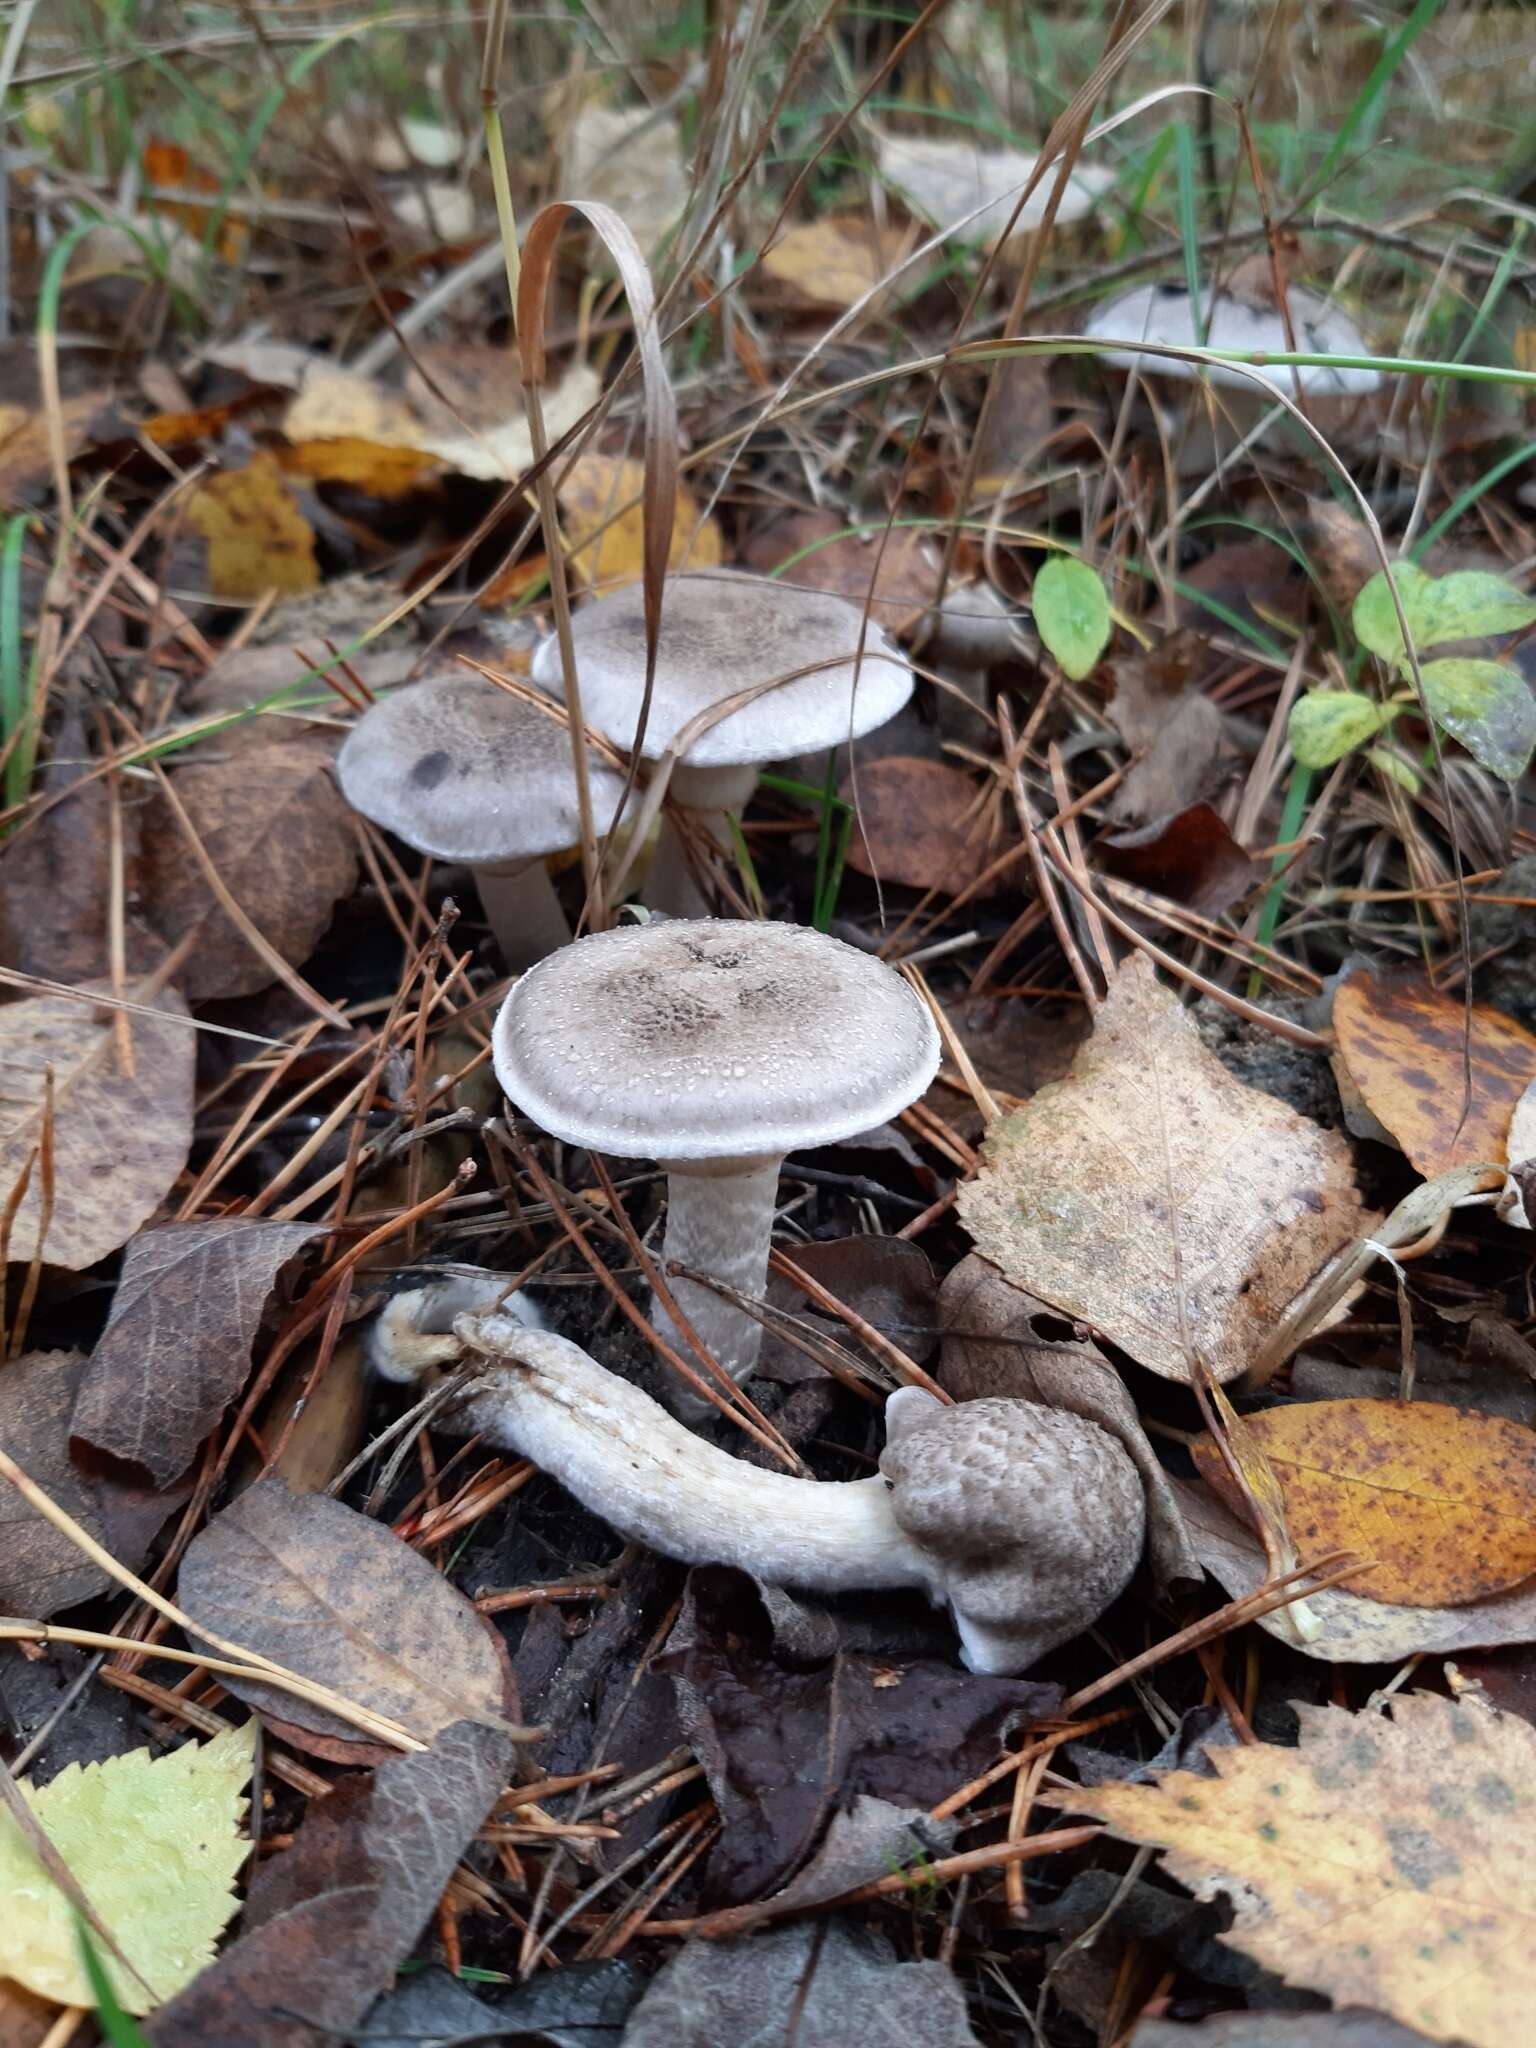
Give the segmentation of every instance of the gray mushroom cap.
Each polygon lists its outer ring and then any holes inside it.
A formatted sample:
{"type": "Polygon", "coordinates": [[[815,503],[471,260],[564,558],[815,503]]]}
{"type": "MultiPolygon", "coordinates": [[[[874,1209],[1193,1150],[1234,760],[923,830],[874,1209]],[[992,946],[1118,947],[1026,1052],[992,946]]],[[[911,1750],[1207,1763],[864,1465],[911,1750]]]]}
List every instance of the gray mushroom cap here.
{"type": "Polygon", "coordinates": [[[939,1037],[926,1006],[894,969],[841,941],[799,926],[719,920],[669,920],[587,936],[541,962],[517,983],[497,1018],[492,1041],[496,1073],[509,1098],[546,1131],[594,1150],[675,1161],[771,1156],[837,1140],[885,1121],[920,1095],[939,1067],[939,1037]]]}
{"type": "MultiPolygon", "coordinates": [[[[1084,330],[1088,338],[1138,339],[1174,347],[1200,347],[1190,292],[1184,286],[1148,285],[1123,294],[1097,307],[1084,330]]],[[[1204,297],[1205,346],[1245,353],[1281,353],[1289,350],[1284,322],[1277,308],[1258,308],[1240,299],[1219,292],[1204,297]]],[[[1297,351],[1348,356],[1368,353],[1366,341],[1348,313],[1301,288],[1291,288],[1288,299],[1297,351]]],[[[1207,373],[1214,384],[1255,392],[1254,378],[1224,363],[1204,366],[1186,360],[1142,354],[1132,349],[1107,349],[1100,359],[1121,368],[1138,367],[1147,376],[1189,381],[1207,373]]],[[[1332,365],[1294,368],[1302,391],[1322,397],[1360,396],[1378,388],[1382,379],[1376,370],[1332,365]]],[[[1253,365],[1259,376],[1287,395],[1292,391],[1293,368],[1287,364],[1253,365]]]]}
{"type": "MultiPolygon", "coordinates": [[[[719,571],[670,578],[665,586],[655,687],[640,752],[650,760],[665,754],[681,728],[724,698],[787,674],[795,677],[725,716],[692,743],[681,758],[690,767],[738,766],[825,749],[883,726],[907,703],[914,677],[889,636],[872,621],[864,629],[864,657],[856,664],[864,614],[842,597],[739,572],[719,571]]],[[[575,614],[573,632],[585,717],[621,744],[631,746],[643,693],[645,670],[644,601],[638,584],[596,599],[575,614]]],[[[564,693],[559,644],[551,637],[534,655],[533,680],[556,695],[564,693]]]]}
{"type": "MultiPolygon", "coordinates": [[[[443,860],[489,865],[537,858],[574,844],[581,832],[569,731],[562,720],[472,674],[456,674],[421,681],[377,701],[352,729],[337,758],[337,774],[343,793],[355,809],[421,851],[443,860]]],[[[596,830],[607,831],[623,791],[623,778],[589,756],[589,772],[596,830]]]]}

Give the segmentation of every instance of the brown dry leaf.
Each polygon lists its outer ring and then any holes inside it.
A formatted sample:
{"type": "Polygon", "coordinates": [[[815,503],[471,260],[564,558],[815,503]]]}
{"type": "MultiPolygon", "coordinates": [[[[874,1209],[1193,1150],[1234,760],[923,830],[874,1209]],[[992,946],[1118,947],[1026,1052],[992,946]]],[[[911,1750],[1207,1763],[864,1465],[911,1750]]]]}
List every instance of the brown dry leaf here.
{"type": "Polygon", "coordinates": [[[304,1224],[230,1218],[170,1224],[138,1234],[129,1244],[107,1324],[94,1350],[74,1411],[73,1434],[99,1451],[147,1470],[158,1483],[167,1485],[187,1469],[204,1439],[245,1382],[258,1329],[285,1271],[315,1240],[317,1228],[304,1224]]]}
{"type": "Polygon", "coordinates": [[[316,2048],[317,2043],[350,2040],[375,1998],[388,1988],[428,1923],[458,1863],[507,1783],[513,1755],[508,1741],[493,1731],[460,1723],[444,1732],[425,1753],[391,1757],[375,1771],[349,1774],[324,1799],[310,1802],[291,1848],[263,1859],[254,1872],[239,1939],[145,2024],[145,2035],[155,2048],[316,2048]]]}
{"type": "MultiPolygon", "coordinates": [[[[1536,1434],[1508,1420],[1439,1403],[1349,1398],[1292,1404],[1245,1418],[1245,1428],[1279,1480],[1287,1526],[1302,1558],[1344,1548],[1374,1562],[1346,1590],[1395,1605],[1450,1607],[1510,1590],[1536,1573],[1536,1434]]],[[[1215,1442],[1205,1436],[1193,1446],[1197,1470],[1234,1514],[1244,1510],[1215,1442]]]]}
{"type": "Polygon", "coordinates": [[[1136,953],[1121,967],[1070,1074],[991,1127],[977,1178],[959,1189],[960,1213],[982,1253],[1006,1274],[1166,1377],[1188,1382],[1193,1351],[1218,1383],[1244,1372],[1284,1309],[1330,1259],[1358,1236],[1364,1222],[1348,1144],[1261,1091],[1244,1086],[1201,1044],[1194,1020],[1157,981],[1149,960],[1136,953]]]}
{"type": "MultiPolygon", "coordinates": [[[[0,508],[11,509],[31,486],[50,479],[53,459],[49,423],[44,411],[33,412],[18,404],[0,404],[0,508]]],[[[65,460],[77,453],[88,437],[90,422],[106,401],[106,392],[91,392],[62,400],[60,408],[65,460]]]]}
{"type": "Polygon", "coordinates": [[[885,227],[864,215],[830,216],[791,227],[762,257],[762,271],[794,298],[809,305],[843,311],[871,295],[869,311],[876,308],[885,294],[877,289],[917,243],[917,230],[910,224],[903,228],[885,227]]]}
{"type": "MultiPolygon", "coordinates": [[[[607,589],[641,580],[643,568],[643,521],[644,465],[641,460],[587,452],[577,457],[560,481],[560,506],[573,566],[589,587],[607,589]]],[[[668,558],[669,570],[718,568],[723,559],[722,538],[714,517],[702,513],[689,491],[679,484],[668,558]]]]}
{"type": "MultiPolygon", "coordinates": [[[[1472,1648],[1490,1648],[1536,1640],[1536,1585],[1529,1581],[1513,1591],[1468,1605],[1449,1608],[1410,1607],[1380,1601],[1339,1588],[1306,1592],[1306,1609],[1316,1632],[1300,1639],[1283,1609],[1259,1617],[1258,1625],[1281,1641],[1327,1663],[1394,1664],[1414,1655],[1449,1655],[1472,1648]]],[[[1171,1485],[1201,1564],[1234,1600],[1256,1592],[1270,1578],[1269,1565],[1257,1537],[1203,1486],[1172,1480],[1171,1485]]]]}
{"type": "Polygon", "coordinates": [[[1475,1701],[1399,1695],[1391,1716],[1298,1704],[1302,1732],[1295,1750],[1261,1743],[1206,1751],[1216,1779],[1179,1770],[1149,1786],[1118,1783],[1070,1794],[1072,1809],[1097,1814],[1121,1839],[1162,1848],[1164,1867],[1201,1897],[1230,1896],[1236,1917],[1222,1940],[1294,1984],[1325,1993],[1341,2005],[1373,2007],[1437,2040],[1500,2048],[1536,2035],[1536,1796],[1536,1729],[1475,1701]]]}
{"type": "MultiPolygon", "coordinates": [[[[947,763],[917,757],[891,756],[867,763],[845,778],[838,794],[856,806],[857,815],[848,848],[847,865],[864,875],[877,876],[882,882],[956,895],[972,881],[1002,848],[993,843],[993,827],[975,779],[947,763]]],[[[981,895],[996,893],[995,883],[981,895]]]]}
{"type": "Polygon", "coordinates": [[[1158,818],[1134,829],[1100,836],[1093,849],[1095,863],[1113,875],[1207,915],[1219,915],[1240,900],[1266,871],[1235,839],[1222,818],[1209,804],[1200,802],[1170,817],[1158,818]]]}
{"type": "MultiPolygon", "coordinates": [[[[234,900],[278,953],[293,966],[307,959],[328,925],[335,906],[356,884],[358,853],[352,814],[331,780],[329,747],[299,740],[243,749],[232,759],[190,763],[174,773],[173,786],[204,848],[234,900]]],[[[144,913],[156,931],[173,944],[192,932],[197,938],[180,976],[188,997],[195,1002],[256,992],[273,980],[272,971],[225,916],[175,816],[157,799],[143,822],[144,913]]]]}
{"type": "MultiPolygon", "coordinates": [[[[494,1635],[473,1608],[428,1561],[381,1524],[324,1495],[294,1495],[281,1482],[265,1481],[250,1488],[194,1538],[181,1564],[179,1598],[189,1615],[210,1628],[430,1738],[458,1720],[493,1720],[503,1713],[503,1670],[494,1635]]],[[[306,1701],[251,1682],[230,1680],[230,1689],[303,1743],[306,1735],[356,1743],[355,1729],[306,1701]]]]}
{"type": "MultiPolygon", "coordinates": [[[[365,629],[364,622],[348,619],[308,626],[296,618],[290,636],[264,645],[246,645],[222,656],[207,672],[187,685],[180,704],[188,718],[204,719],[255,709],[302,679],[310,669],[328,658],[327,640],[344,649],[365,629]]],[[[319,737],[321,730],[312,720],[330,718],[339,704],[323,679],[305,685],[296,692],[310,710],[279,706],[213,732],[192,758],[225,757],[235,750],[269,746],[290,736],[319,737]]],[[[405,642],[354,654],[347,659],[346,669],[376,694],[408,679],[420,658],[419,646],[405,642]]]]}
{"type": "MultiPolygon", "coordinates": [[[[36,1484],[99,1543],[109,1540],[90,1483],[69,1458],[69,1418],[86,1364],[84,1353],[59,1351],[29,1352],[0,1367],[0,1446],[36,1484]]],[[[95,1595],[110,1583],[105,1573],[7,1484],[0,1493],[0,1611],[43,1618],[95,1595]]]]}
{"type": "Polygon", "coordinates": [[[1380,974],[1360,969],[1339,986],[1332,1010],[1340,1061],[1371,1114],[1393,1135],[1416,1169],[1429,1180],[1459,1164],[1505,1163],[1509,1125],[1519,1100],[1536,1075],[1536,1036],[1498,1010],[1474,1003],[1469,1016],[1461,1000],[1439,992],[1416,972],[1380,974]],[[1464,1060],[1470,1054],[1471,1088],[1467,1094],[1464,1060]]]}
{"type": "MultiPolygon", "coordinates": [[[[43,995],[0,1008],[0,1199],[6,1199],[39,1146],[46,1123],[46,1073],[53,1073],[54,1202],[42,1250],[46,1263],[79,1272],[116,1249],[155,1211],[186,1162],[192,1136],[195,1039],[182,998],[172,989],[144,1001],[161,1017],[131,1016],[133,1072],[122,1071],[113,1014],[88,1002],[43,995]]],[[[30,1260],[38,1248],[43,1192],[37,1164],[13,1222],[8,1257],[13,1262],[30,1260]]],[[[81,984],[91,995],[111,996],[109,982],[81,984]]]]}
{"type": "Polygon", "coordinates": [[[992,379],[992,397],[983,422],[976,483],[977,496],[993,495],[1006,489],[1031,472],[1054,427],[1055,412],[1049,360],[1042,354],[998,359],[983,366],[992,379]]]}
{"type": "Polygon", "coordinates": [[[208,544],[208,587],[216,597],[256,600],[273,590],[286,594],[314,589],[319,580],[314,534],[284,478],[282,467],[274,454],[260,450],[246,467],[221,473],[196,486],[185,502],[186,524],[208,544]]]}
{"type": "Polygon", "coordinates": [[[941,560],[927,534],[913,527],[892,529],[882,553],[879,533],[848,534],[845,521],[830,512],[786,513],[755,536],[746,549],[742,566],[766,575],[786,564],[784,580],[792,586],[831,591],[869,609],[871,617],[889,630],[899,631],[916,621],[937,599],[941,560]]]}
{"type": "MultiPolygon", "coordinates": [[[[284,416],[283,429],[290,444],[364,442],[386,450],[415,450],[459,474],[486,481],[513,481],[531,466],[532,447],[514,360],[506,350],[424,351],[431,379],[450,402],[446,407],[414,372],[413,399],[357,373],[319,363],[311,369],[284,416]]],[[[600,393],[599,377],[586,365],[574,365],[559,384],[546,387],[542,394],[546,432],[552,446],[585,414],[600,393]]]]}
{"type": "Polygon", "coordinates": [[[1111,800],[1110,813],[1115,822],[1139,824],[1181,812],[1209,795],[1220,779],[1225,744],[1221,715],[1216,705],[1195,685],[1196,665],[1202,642],[1192,631],[1175,632],[1155,650],[1117,657],[1109,664],[1117,683],[1107,714],[1135,758],[1111,800]]]}

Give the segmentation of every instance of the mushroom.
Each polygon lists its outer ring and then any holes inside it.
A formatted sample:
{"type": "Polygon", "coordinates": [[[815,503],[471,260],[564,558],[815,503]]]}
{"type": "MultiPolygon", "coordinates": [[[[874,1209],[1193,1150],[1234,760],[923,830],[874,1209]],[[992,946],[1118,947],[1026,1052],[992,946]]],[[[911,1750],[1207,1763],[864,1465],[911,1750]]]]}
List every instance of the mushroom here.
{"type": "MultiPolygon", "coordinates": [[[[763,1294],[781,1162],[791,1150],[833,1142],[884,1122],[923,1092],[939,1066],[939,1038],[927,1007],[893,969],[848,944],[800,926],[715,920],[659,920],[586,937],[538,965],[516,985],[494,1023],[495,1074],[509,1098],[548,1133],[591,1150],[660,1160],[669,1178],[663,1258],[706,1271],[749,1297],[763,1294]]],[[[755,1366],[762,1329],[749,1315],[702,1284],[677,1278],[672,1291],[702,1343],[739,1384],[755,1366]]],[[[698,1412],[697,1400],[677,1391],[678,1412],[698,1412]]]]}
{"type": "MultiPolygon", "coordinates": [[[[1151,285],[1134,289],[1096,308],[1084,331],[1088,339],[1139,340],[1175,348],[1207,347],[1261,356],[1292,351],[1284,318],[1272,300],[1228,290],[1202,298],[1203,345],[1189,288],[1183,286],[1151,285]]],[[[1236,426],[1245,434],[1256,428],[1272,403],[1256,386],[1253,372],[1288,399],[1299,391],[1316,412],[1316,401],[1334,402],[1337,411],[1379,388],[1380,372],[1350,364],[1305,366],[1258,362],[1248,372],[1224,363],[1204,364],[1178,357],[1146,355],[1133,348],[1105,348],[1100,361],[1158,382],[1197,382],[1204,378],[1232,395],[1224,403],[1236,426]]],[[[1286,295],[1296,351],[1351,357],[1369,353],[1364,337],[1343,309],[1304,289],[1293,286],[1286,295]]]]}
{"type": "MultiPolygon", "coordinates": [[[[573,844],[581,830],[569,730],[561,719],[473,674],[452,674],[416,683],[377,701],[354,726],[337,757],[337,773],[343,793],[354,808],[419,851],[472,867],[485,911],[508,967],[521,969],[570,941],[570,928],[544,863],[545,856],[573,844]]],[[[623,793],[623,777],[593,759],[588,766],[595,829],[606,833],[623,793]]]]}
{"type": "MultiPolygon", "coordinates": [[[[772,759],[834,747],[885,724],[907,703],[913,684],[911,672],[887,634],[842,597],[737,572],[680,575],[666,584],[652,701],[639,747],[644,759],[658,761],[684,736],[668,794],[713,837],[728,845],[727,818],[737,816],[751,795],[761,764],[772,759]],[[693,736],[687,729],[726,700],[781,677],[793,678],[755,695],[693,736]]],[[[645,680],[645,632],[642,592],[632,585],[589,603],[573,619],[573,634],[586,716],[622,744],[633,745],[645,680]]],[[[704,916],[708,908],[675,835],[665,831],[645,893],[648,904],[673,916],[704,916]]],[[[560,654],[553,637],[534,655],[532,678],[555,694],[564,690],[560,654]]]]}
{"type": "MultiPolygon", "coordinates": [[[[1014,655],[1037,654],[1020,630],[1016,611],[991,583],[980,581],[950,585],[938,607],[929,613],[916,649],[920,660],[945,678],[965,700],[983,714],[988,713],[987,688],[990,671],[1014,655]]],[[[954,730],[967,740],[975,740],[975,724],[948,715],[947,691],[939,697],[939,722],[941,729],[954,730]]]]}
{"type": "Polygon", "coordinates": [[[434,1368],[449,1365],[461,1357],[462,1347],[453,1332],[456,1319],[462,1315],[490,1311],[502,1313],[528,1328],[541,1329],[548,1327],[539,1308],[522,1292],[505,1296],[513,1277],[479,1268],[460,1268],[428,1283],[395,1293],[371,1323],[367,1343],[368,1363],[381,1377],[400,1384],[416,1381],[434,1368]]]}
{"type": "MultiPolygon", "coordinates": [[[[993,246],[1008,225],[1021,192],[1035,174],[1038,158],[1015,150],[981,150],[969,139],[904,135],[881,132],[874,137],[880,174],[898,189],[908,207],[963,242],[993,246]]],[[[1111,171],[1079,163],[1069,176],[1053,220],[1060,228],[1084,219],[1113,180],[1111,171]]],[[[1010,239],[1014,243],[1043,225],[1058,166],[1049,167],[1019,211],[1010,239]]]]}
{"type": "Polygon", "coordinates": [[[454,1424],[527,1457],[625,1536],[685,1562],[733,1564],[767,1581],[824,1593],[914,1586],[950,1610],[968,1669],[999,1675],[1021,1671],[1096,1619],[1127,1585],[1142,1551],[1145,1515],[1141,1482],[1128,1456],[1106,1431],[1076,1415],[1005,1398],[946,1405],[918,1388],[901,1388],[886,1401],[887,1441],[877,1478],[825,1483],[752,1466],[696,1436],[566,1338],[493,1312],[460,1316],[453,1327],[464,1347],[489,1362],[454,1412],[454,1424]]]}

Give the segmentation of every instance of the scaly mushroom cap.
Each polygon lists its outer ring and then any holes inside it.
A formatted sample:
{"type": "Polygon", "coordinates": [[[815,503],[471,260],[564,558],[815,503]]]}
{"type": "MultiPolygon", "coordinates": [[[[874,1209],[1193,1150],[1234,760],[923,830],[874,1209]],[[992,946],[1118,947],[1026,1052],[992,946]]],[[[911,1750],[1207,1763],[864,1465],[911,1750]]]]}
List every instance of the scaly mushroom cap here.
{"type": "MultiPolygon", "coordinates": [[[[681,759],[690,767],[740,766],[834,747],[884,725],[908,702],[913,674],[886,633],[872,621],[864,631],[862,660],[856,663],[863,613],[842,597],[737,572],[715,571],[671,578],[665,586],[655,686],[640,751],[648,760],[663,756],[682,727],[722,700],[780,676],[794,676],[720,719],[689,746],[681,759]]],[[[631,746],[643,694],[646,663],[643,603],[640,586],[630,586],[586,604],[572,620],[584,715],[621,744],[631,746]]],[[[559,646],[552,636],[538,650],[531,669],[535,681],[556,695],[564,692],[559,646]]]]}
{"type": "MultiPolygon", "coordinates": [[[[1096,308],[1084,331],[1089,338],[1138,339],[1174,347],[1200,347],[1190,292],[1184,286],[1150,285],[1134,289],[1096,308]]],[[[1278,353],[1291,350],[1284,322],[1277,308],[1257,308],[1220,292],[1203,300],[1206,346],[1235,352],[1278,353]]],[[[1343,310],[1300,288],[1291,288],[1287,296],[1297,351],[1352,356],[1368,353],[1363,335],[1343,310]]],[[[1274,364],[1252,366],[1278,390],[1290,395],[1294,373],[1303,392],[1323,397],[1357,396],[1377,389],[1382,379],[1376,370],[1347,366],[1293,367],[1274,364]]],[[[1254,392],[1254,378],[1222,363],[1204,367],[1182,359],[1139,354],[1131,349],[1104,351],[1100,360],[1122,368],[1140,367],[1144,376],[1188,381],[1207,373],[1213,383],[1254,392]]]]}
{"type": "Polygon", "coordinates": [[[792,925],[714,920],[667,921],[590,935],[541,962],[517,983],[497,1018],[492,1039],[496,1074],[511,1101],[548,1132],[593,1150],[676,1161],[780,1155],[805,1146],[828,1143],[881,1123],[922,1094],[938,1067],[940,1047],[932,1016],[908,984],[883,962],[827,935],[792,925]]]}
{"type": "Polygon", "coordinates": [[[901,1530],[937,1563],[969,1665],[979,1671],[1018,1670],[1078,1633],[1125,1589],[1141,1555],[1146,1527],[1143,1485],[1129,1456],[1105,1430],[1077,1415],[999,1397],[946,1406],[903,1395],[900,1415],[888,1412],[889,1440],[879,1465],[892,1490],[892,1511],[901,1530]]]}
{"type": "MultiPolygon", "coordinates": [[[[422,852],[447,860],[483,866],[538,858],[575,843],[580,831],[570,734],[563,721],[473,674],[457,674],[420,681],[377,701],[356,724],[337,756],[337,774],[343,793],[354,808],[422,852]]],[[[596,830],[606,832],[623,792],[623,779],[599,761],[588,758],[596,830]]]]}

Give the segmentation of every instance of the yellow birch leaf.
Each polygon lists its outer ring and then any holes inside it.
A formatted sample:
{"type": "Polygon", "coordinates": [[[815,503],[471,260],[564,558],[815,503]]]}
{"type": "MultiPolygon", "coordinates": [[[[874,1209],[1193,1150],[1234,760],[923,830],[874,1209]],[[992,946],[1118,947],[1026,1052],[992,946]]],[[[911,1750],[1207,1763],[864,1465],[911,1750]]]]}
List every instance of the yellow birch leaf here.
{"type": "Polygon", "coordinates": [[[319,578],[313,533],[284,479],[281,466],[272,452],[258,452],[246,467],[214,476],[196,488],[187,501],[187,524],[207,542],[209,588],[217,597],[256,600],[272,589],[288,595],[316,588],[319,578]]]}
{"type": "MultiPolygon", "coordinates": [[[[589,587],[607,589],[640,580],[643,564],[643,515],[644,464],[638,460],[587,452],[576,459],[559,487],[564,528],[571,542],[573,564],[589,587]]],[[[701,513],[691,494],[680,485],[669,551],[669,568],[697,570],[720,566],[723,542],[714,519],[701,513]]]]}
{"type": "MultiPolygon", "coordinates": [[[[212,1958],[215,1942],[235,1910],[234,1882],[250,1846],[238,1829],[248,1803],[240,1794],[251,1773],[256,1729],[254,1721],[154,1760],[146,1748],[96,1764],[68,1766],[40,1791],[23,1782],[21,1792],[98,1917],[145,1983],[128,1972],[98,1939],[96,1949],[120,2001],[128,2011],[141,2015],[180,1991],[212,1958]]],[[[95,2003],[81,1963],[74,1907],[48,1875],[12,1815],[0,1811],[0,1974],[59,2004],[91,2007],[95,2003]]]]}
{"type": "MultiPolygon", "coordinates": [[[[1244,1427],[1279,1483],[1287,1526],[1303,1558],[1344,1548],[1374,1562],[1342,1590],[1396,1605],[1439,1607],[1463,1604],[1509,1590],[1536,1574],[1536,1433],[1508,1420],[1439,1403],[1352,1399],[1298,1403],[1249,1417],[1244,1427]]],[[[1213,1442],[1205,1437],[1194,1446],[1197,1470],[1233,1513],[1249,1517],[1213,1442]]]]}
{"type": "Polygon", "coordinates": [[[1300,1742],[1295,1750],[1261,1743],[1207,1751],[1214,1778],[1176,1770],[1149,1786],[1114,1784],[1052,1796],[1052,1802],[1096,1815],[1124,1840],[1161,1848],[1166,1869],[1204,1900],[1225,1892],[1233,1902],[1234,1924],[1220,1939],[1287,1980],[1330,1996],[1338,2007],[1373,2008],[1435,2040],[1501,2048],[1536,2036],[1536,1728],[1477,1702],[1424,1696],[1396,1697],[1391,1716],[1299,1704],[1300,1742]]]}
{"type": "Polygon", "coordinates": [[[913,228],[883,228],[871,220],[848,216],[828,218],[792,227],[768,249],[761,262],[764,273],[799,299],[820,306],[846,311],[880,286],[912,248],[918,238],[913,228]]]}

